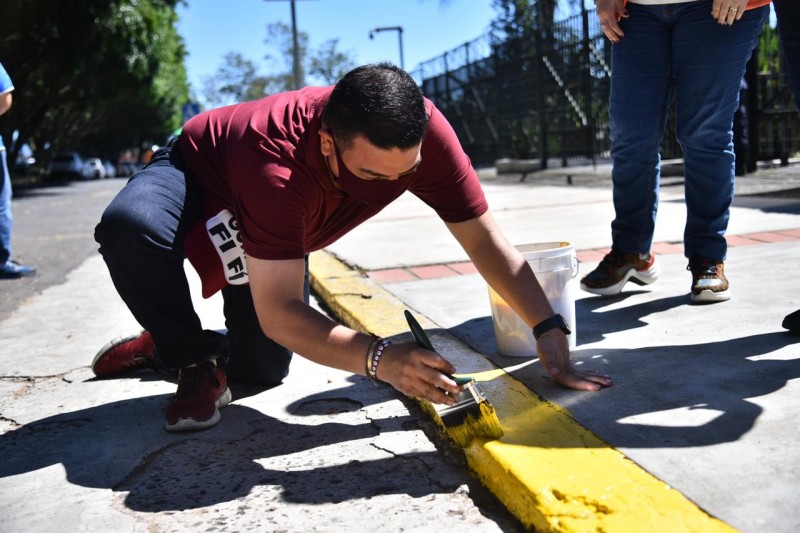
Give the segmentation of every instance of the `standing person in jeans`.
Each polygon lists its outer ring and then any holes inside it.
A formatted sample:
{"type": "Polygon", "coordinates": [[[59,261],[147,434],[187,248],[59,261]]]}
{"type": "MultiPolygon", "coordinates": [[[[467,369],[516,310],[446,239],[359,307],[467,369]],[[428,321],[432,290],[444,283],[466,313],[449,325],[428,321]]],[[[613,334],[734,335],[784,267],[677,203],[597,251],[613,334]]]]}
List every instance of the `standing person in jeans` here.
{"type": "Polygon", "coordinates": [[[797,107],[800,111],[800,0],[772,0],[775,9],[780,40],[784,54],[787,71],[797,107]]]}
{"type": "MultiPolygon", "coordinates": [[[[11,209],[12,187],[7,161],[7,152],[3,142],[2,136],[0,136],[0,186],[0,279],[10,279],[35,275],[35,269],[18,263],[11,256],[11,244],[13,220],[11,209]]],[[[6,113],[12,105],[13,98],[12,94],[14,87],[10,77],[0,62],[0,116],[6,113]]]]}
{"type": "MultiPolygon", "coordinates": [[[[773,0],[777,20],[780,39],[784,54],[785,62],[797,107],[800,111],[800,0],[773,0]]],[[[800,309],[784,317],[782,326],[794,333],[800,333],[800,309]]]]}
{"type": "Polygon", "coordinates": [[[612,385],[609,377],[576,368],[571,364],[567,339],[569,328],[560,315],[555,314],[528,263],[501,233],[491,215],[478,178],[447,120],[423,94],[411,76],[389,63],[354,68],[333,87],[311,87],[202,113],[187,121],[178,139],[155,153],[150,163],[134,175],[105,211],[94,233],[116,289],[146,332],[111,342],[99,351],[91,367],[99,378],[154,366],[179,369],[178,390],[167,406],[165,429],[173,432],[211,427],[220,420],[219,409],[231,401],[227,378],[274,387],[287,375],[293,352],[318,363],[385,381],[404,394],[451,405],[460,388],[450,376],[456,369],[440,355],[411,343],[394,343],[340,326],[308,305],[308,253],[323,249],[409,190],[433,208],[487,281],[533,329],[541,362],[555,382],[574,389],[597,390],[612,385]],[[202,277],[204,297],[222,289],[228,334],[204,330],[195,312],[183,264],[187,256],[202,277]]]}
{"type": "Polygon", "coordinates": [[[740,83],[761,29],[769,14],[768,0],[628,0],[596,0],[596,12],[605,36],[612,41],[610,109],[612,176],[615,217],[612,223],[612,249],[594,270],[581,280],[581,289],[600,295],[617,295],[628,280],[641,285],[655,282],[661,270],[651,249],[659,197],[660,148],[670,104],[675,98],[677,138],[684,155],[687,219],[684,231],[684,251],[692,277],[690,294],[692,302],[716,302],[728,300],[731,293],[724,269],[727,247],[725,236],[734,189],[735,174],[732,121],[738,102],[740,83]]]}

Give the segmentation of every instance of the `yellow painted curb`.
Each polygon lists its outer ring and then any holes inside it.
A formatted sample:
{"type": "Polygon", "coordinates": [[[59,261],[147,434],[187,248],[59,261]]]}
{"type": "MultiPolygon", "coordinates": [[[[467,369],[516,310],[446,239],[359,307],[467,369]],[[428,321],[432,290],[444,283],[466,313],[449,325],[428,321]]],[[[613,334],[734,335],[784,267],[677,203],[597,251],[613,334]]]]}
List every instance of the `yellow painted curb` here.
{"type": "MultiPolygon", "coordinates": [[[[473,472],[520,521],[524,526],[542,532],[586,532],[590,531],[625,532],[734,532],[734,528],[710,516],[678,491],[651,475],[587,429],[575,422],[566,410],[543,399],[525,385],[468,348],[453,340],[443,339],[439,333],[433,343],[458,369],[479,367],[468,374],[476,377],[497,413],[505,434],[501,439],[493,441],[475,440],[464,450],[469,465],[473,472]]],[[[408,333],[408,327],[403,316],[403,303],[360,272],[355,271],[322,250],[310,256],[311,283],[315,292],[349,327],[386,337],[408,333]]],[[[428,319],[418,317],[425,329],[436,326],[428,319]]],[[[430,413],[434,410],[428,405],[426,410],[430,413]]]]}

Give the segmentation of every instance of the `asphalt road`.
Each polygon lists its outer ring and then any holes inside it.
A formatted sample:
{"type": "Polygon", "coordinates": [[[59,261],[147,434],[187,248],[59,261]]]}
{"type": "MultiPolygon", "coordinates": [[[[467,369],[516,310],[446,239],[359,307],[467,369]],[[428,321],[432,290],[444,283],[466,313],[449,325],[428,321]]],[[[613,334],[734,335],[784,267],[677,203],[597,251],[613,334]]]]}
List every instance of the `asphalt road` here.
{"type": "MultiPolygon", "coordinates": [[[[12,205],[14,224],[12,239],[12,256],[20,262],[37,268],[37,276],[18,280],[0,280],[0,321],[4,320],[29,298],[51,286],[63,283],[67,275],[98,250],[93,237],[93,231],[103,210],[126,181],[122,179],[108,179],[99,181],[61,182],[46,186],[25,188],[15,187],[12,205]]],[[[75,296],[91,298],[91,294],[75,296]]]]}

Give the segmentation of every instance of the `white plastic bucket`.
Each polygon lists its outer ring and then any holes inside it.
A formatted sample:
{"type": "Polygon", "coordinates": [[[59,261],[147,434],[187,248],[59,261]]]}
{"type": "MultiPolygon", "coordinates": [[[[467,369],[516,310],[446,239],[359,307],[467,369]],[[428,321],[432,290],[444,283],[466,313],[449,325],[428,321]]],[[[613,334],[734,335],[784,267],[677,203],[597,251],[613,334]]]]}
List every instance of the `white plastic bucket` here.
{"type": "MultiPolygon", "coordinates": [[[[515,246],[532,268],[544,292],[555,312],[563,315],[572,332],[568,337],[570,350],[576,348],[575,291],[575,279],[578,273],[578,265],[574,247],[568,242],[548,242],[515,246]]],[[[536,356],[536,343],[531,329],[490,286],[489,294],[494,330],[498,351],[501,355],[520,357],[536,356]]]]}

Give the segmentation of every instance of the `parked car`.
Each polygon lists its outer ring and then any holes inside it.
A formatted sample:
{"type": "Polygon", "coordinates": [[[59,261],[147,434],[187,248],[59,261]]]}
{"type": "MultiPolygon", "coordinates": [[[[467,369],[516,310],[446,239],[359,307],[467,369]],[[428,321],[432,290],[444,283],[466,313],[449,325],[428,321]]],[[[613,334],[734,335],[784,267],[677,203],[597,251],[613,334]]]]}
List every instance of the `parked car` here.
{"type": "Polygon", "coordinates": [[[117,171],[116,175],[120,177],[129,177],[139,169],[140,165],[134,162],[130,161],[120,161],[117,166],[117,171]]]}
{"type": "Polygon", "coordinates": [[[106,178],[114,178],[116,175],[116,169],[114,165],[108,160],[104,160],[103,163],[105,170],[106,174],[106,178]]]}
{"type": "Polygon", "coordinates": [[[46,174],[48,178],[61,178],[84,179],[86,178],[84,162],[77,152],[56,152],[52,158],[47,168],[46,174]]]}
{"type": "Polygon", "coordinates": [[[84,174],[87,179],[102,179],[106,177],[106,172],[105,167],[101,160],[98,158],[91,157],[93,158],[87,158],[85,162],[85,170],[84,174]]]}
{"type": "Polygon", "coordinates": [[[13,167],[14,174],[20,176],[35,175],[37,168],[37,162],[35,158],[31,156],[23,157],[24,156],[19,156],[13,167]]]}

